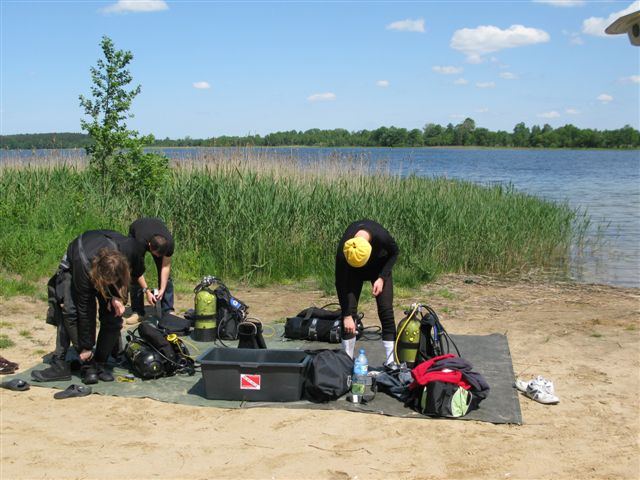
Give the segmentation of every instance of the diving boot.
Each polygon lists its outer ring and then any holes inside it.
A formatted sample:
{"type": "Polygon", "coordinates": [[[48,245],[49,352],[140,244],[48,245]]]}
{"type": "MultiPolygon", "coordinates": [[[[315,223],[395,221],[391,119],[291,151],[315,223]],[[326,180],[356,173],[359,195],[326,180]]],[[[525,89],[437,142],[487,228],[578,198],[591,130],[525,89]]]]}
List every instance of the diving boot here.
{"type": "Polygon", "coordinates": [[[32,371],[31,373],[32,379],[39,382],[62,381],[71,380],[71,368],[69,363],[57,357],[51,358],[50,366],[42,370],[32,371]]]}
{"type": "Polygon", "coordinates": [[[104,364],[98,364],[97,367],[97,376],[100,381],[105,382],[112,382],[114,381],[114,377],[112,371],[104,364]]]}
{"type": "Polygon", "coordinates": [[[82,382],[86,385],[96,384],[99,381],[98,372],[95,364],[87,364],[82,366],[81,371],[81,376],[82,382]]]}

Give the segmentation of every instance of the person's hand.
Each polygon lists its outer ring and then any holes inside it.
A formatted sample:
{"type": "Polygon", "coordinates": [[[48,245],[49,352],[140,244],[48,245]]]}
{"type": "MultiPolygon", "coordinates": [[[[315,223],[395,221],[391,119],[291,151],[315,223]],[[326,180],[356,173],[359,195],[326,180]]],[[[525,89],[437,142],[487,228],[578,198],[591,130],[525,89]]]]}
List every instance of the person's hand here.
{"type": "Polygon", "coordinates": [[[352,316],[348,316],[343,318],[343,332],[350,335],[356,333],[356,326],[352,316]]]}
{"type": "Polygon", "coordinates": [[[120,317],[124,314],[125,310],[125,308],[124,304],[121,299],[115,297],[111,299],[111,305],[113,306],[113,310],[116,317],[120,317]]]}
{"type": "Polygon", "coordinates": [[[373,296],[378,296],[382,291],[384,287],[384,281],[382,278],[378,278],[373,284],[372,291],[373,296]]]}
{"type": "Polygon", "coordinates": [[[154,295],[152,290],[147,290],[147,292],[146,293],[148,302],[152,305],[156,305],[154,304],[159,300],[158,296],[156,296],[154,295]]]}
{"type": "Polygon", "coordinates": [[[91,350],[83,350],[79,353],[79,357],[82,362],[86,362],[90,360],[93,356],[93,351],[91,350]]]}
{"type": "Polygon", "coordinates": [[[155,298],[156,298],[156,301],[160,301],[163,298],[165,291],[164,289],[160,289],[157,294],[155,298]]]}

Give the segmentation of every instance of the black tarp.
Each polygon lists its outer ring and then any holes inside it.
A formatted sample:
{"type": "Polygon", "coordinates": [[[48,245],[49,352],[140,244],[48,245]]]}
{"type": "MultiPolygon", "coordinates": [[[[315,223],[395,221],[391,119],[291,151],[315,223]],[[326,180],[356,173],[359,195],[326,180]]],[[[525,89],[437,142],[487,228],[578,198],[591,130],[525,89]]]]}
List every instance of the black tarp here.
{"type": "MultiPolygon", "coordinates": [[[[325,404],[316,404],[305,401],[287,402],[250,402],[211,400],[205,397],[204,379],[198,371],[194,376],[178,375],[171,377],[145,381],[138,379],[132,382],[102,382],[91,386],[94,393],[126,397],[149,398],[165,402],[226,408],[253,408],[262,407],[281,408],[336,409],[414,418],[429,418],[405,407],[400,401],[383,393],[378,393],[373,401],[367,404],[351,404],[345,397],[325,404]]],[[[506,336],[498,334],[485,335],[451,335],[463,357],[474,365],[474,369],[485,377],[491,388],[489,396],[480,405],[479,409],[471,412],[461,419],[482,421],[500,424],[522,424],[518,395],[514,385],[514,375],[511,357],[506,336]]],[[[339,348],[339,345],[315,342],[285,341],[281,338],[282,325],[275,325],[275,333],[265,339],[269,348],[284,349],[339,348]]],[[[371,367],[380,366],[384,358],[384,351],[380,340],[358,340],[356,350],[362,347],[366,350],[371,367]]],[[[63,389],[72,383],[81,384],[80,379],[74,375],[71,381],[41,383],[33,382],[30,376],[31,369],[5,379],[21,378],[36,386],[63,389]]],[[[184,337],[193,356],[198,356],[211,347],[226,348],[219,344],[195,342],[188,337],[184,337]]],[[[114,374],[119,375],[128,373],[125,369],[116,368],[114,374]]],[[[234,348],[238,342],[225,342],[229,348],[234,348]]],[[[265,325],[265,335],[273,330],[265,325]]],[[[41,369],[47,365],[38,365],[33,369],[41,369]]]]}

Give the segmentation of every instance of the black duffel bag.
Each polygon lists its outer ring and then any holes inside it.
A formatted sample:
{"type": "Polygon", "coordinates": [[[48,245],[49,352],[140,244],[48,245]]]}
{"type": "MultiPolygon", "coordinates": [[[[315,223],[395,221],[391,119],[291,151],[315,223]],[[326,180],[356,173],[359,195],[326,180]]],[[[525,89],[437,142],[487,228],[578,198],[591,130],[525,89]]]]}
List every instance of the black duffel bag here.
{"type": "Polygon", "coordinates": [[[303,389],[303,398],[314,403],[322,403],[337,399],[349,391],[351,387],[351,376],[353,369],[353,361],[345,351],[340,349],[336,350],[323,349],[321,350],[306,350],[307,355],[311,357],[305,372],[305,377],[303,389]]]}
{"type": "MultiPolygon", "coordinates": [[[[331,310],[326,308],[338,304],[332,303],[320,308],[314,307],[310,307],[302,311],[295,316],[286,319],[284,331],[284,337],[289,339],[296,340],[321,341],[331,343],[340,343],[342,339],[342,316],[341,309],[331,310]]],[[[364,314],[360,313],[354,319],[356,326],[356,338],[359,339],[362,335],[364,328],[362,321],[364,314]]]]}

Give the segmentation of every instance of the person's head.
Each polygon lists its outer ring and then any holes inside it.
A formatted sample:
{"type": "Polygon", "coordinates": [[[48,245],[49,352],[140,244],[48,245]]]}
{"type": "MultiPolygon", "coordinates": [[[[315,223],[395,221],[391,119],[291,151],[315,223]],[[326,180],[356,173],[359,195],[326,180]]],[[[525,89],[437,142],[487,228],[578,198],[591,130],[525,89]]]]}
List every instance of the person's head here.
{"type": "Polygon", "coordinates": [[[365,231],[358,231],[355,236],[344,243],[343,250],[344,255],[347,262],[351,267],[358,268],[362,267],[367,264],[371,254],[372,248],[370,242],[370,236],[367,231],[365,236],[360,233],[365,231]]]}
{"type": "Polygon", "coordinates": [[[149,250],[154,256],[159,257],[165,256],[168,252],[169,248],[169,243],[167,239],[161,235],[157,234],[152,236],[149,242],[149,250]]]}
{"type": "Polygon", "coordinates": [[[121,252],[111,249],[103,248],[96,254],[92,260],[89,275],[94,286],[103,298],[108,299],[114,296],[118,297],[124,301],[128,298],[128,289],[130,282],[130,274],[129,265],[127,259],[121,252]]]}

